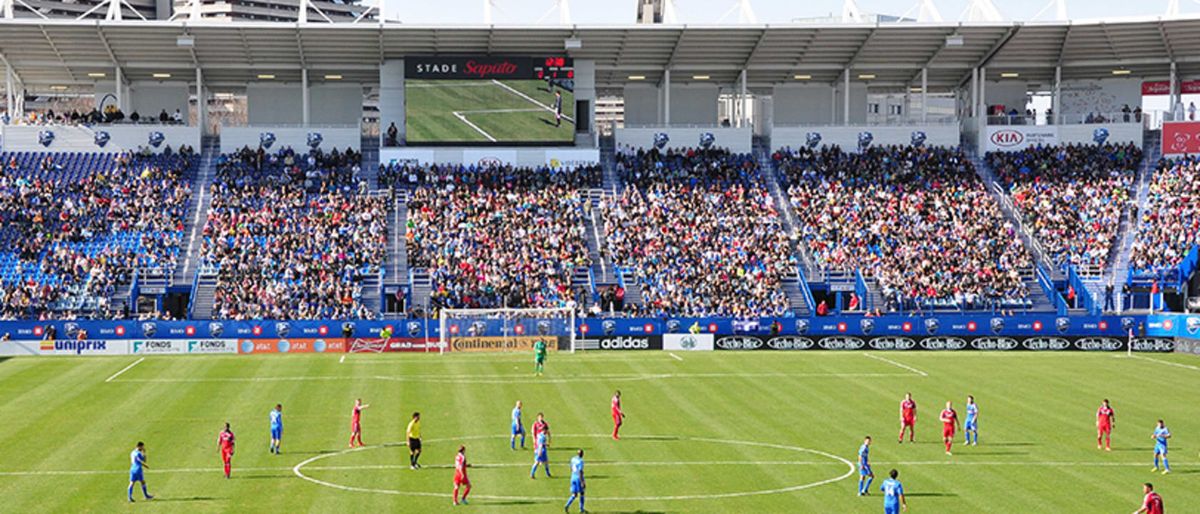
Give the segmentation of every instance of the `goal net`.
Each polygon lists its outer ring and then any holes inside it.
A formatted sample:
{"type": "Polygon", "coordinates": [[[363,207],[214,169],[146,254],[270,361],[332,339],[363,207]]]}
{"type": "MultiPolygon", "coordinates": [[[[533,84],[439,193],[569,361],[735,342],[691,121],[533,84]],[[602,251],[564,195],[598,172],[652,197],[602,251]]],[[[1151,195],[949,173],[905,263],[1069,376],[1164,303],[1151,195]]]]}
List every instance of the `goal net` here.
{"type": "Polygon", "coordinates": [[[576,326],[574,310],[569,308],[537,309],[502,309],[443,309],[440,314],[439,331],[442,351],[463,352],[487,352],[532,351],[537,341],[544,341],[550,350],[574,351],[576,326]]]}

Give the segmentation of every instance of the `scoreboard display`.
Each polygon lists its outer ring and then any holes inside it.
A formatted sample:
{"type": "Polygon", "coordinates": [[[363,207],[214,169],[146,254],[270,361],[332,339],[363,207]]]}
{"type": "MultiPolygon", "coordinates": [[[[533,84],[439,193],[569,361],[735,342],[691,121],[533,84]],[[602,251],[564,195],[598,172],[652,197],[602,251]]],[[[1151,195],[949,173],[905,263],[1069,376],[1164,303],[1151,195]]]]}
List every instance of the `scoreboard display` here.
{"type": "Polygon", "coordinates": [[[409,57],[405,58],[406,79],[435,80],[466,80],[475,79],[498,80],[574,80],[573,59],[564,56],[522,57],[487,56],[479,57],[453,56],[435,56],[433,57],[409,57]]]}
{"type": "Polygon", "coordinates": [[[406,57],[404,63],[406,144],[414,145],[574,145],[577,120],[586,129],[586,118],[576,119],[574,59],[561,55],[521,56],[480,56],[455,55],[406,57]]]}

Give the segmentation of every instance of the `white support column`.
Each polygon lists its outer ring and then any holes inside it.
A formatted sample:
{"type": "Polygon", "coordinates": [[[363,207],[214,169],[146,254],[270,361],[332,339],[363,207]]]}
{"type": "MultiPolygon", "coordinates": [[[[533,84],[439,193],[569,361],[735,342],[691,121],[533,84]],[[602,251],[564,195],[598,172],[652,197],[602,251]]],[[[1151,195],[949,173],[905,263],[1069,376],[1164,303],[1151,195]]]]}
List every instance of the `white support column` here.
{"type": "Polygon", "coordinates": [[[663,114],[664,112],[664,125],[669,126],[671,122],[671,104],[670,100],[671,80],[671,72],[669,68],[664,71],[664,76],[663,83],[664,93],[662,97],[664,100],[663,114]]]}
{"type": "Polygon", "coordinates": [[[119,110],[127,116],[132,114],[126,110],[124,102],[125,98],[123,82],[122,71],[120,67],[116,67],[114,74],[114,86],[116,101],[118,110],[119,110]]]}
{"type": "Polygon", "coordinates": [[[977,68],[972,69],[970,101],[971,101],[969,112],[972,118],[974,118],[978,121],[979,117],[978,108],[978,94],[979,90],[978,86],[979,78],[979,70],[977,68]]]}
{"type": "Polygon", "coordinates": [[[911,110],[911,93],[912,85],[911,82],[905,85],[905,91],[903,101],[902,111],[900,114],[900,120],[904,123],[908,123],[908,117],[911,110]]]}
{"type": "Polygon", "coordinates": [[[986,67],[980,67],[979,93],[980,111],[984,117],[985,121],[988,114],[988,105],[986,95],[986,67]]]}
{"type": "Polygon", "coordinates": [[[927,123],[929,106],[928,101],[928,69],[923,67],[921,77],[921,96],[922,114],[921,119],[922,123],[927,123]]]}
{"type": "Polygon", "coordinates": [[[1056,118],[1061,117],[1061,113],[1060,109],[1061,105],[1061,76],[1062,70],[1061,66],[1056,66],[1055,71],[1055,79],[1052,98],[1052,102],[1053,118],[1047,118],[1047,124],[1053,125],[1057,125],[1056,118]]]}
{"type": "Polygon", "coordinates": [[[747,91],[747,72],[744,68],[741,72],[740,81],[740,93],[738,98],[737,107],[738,115],[737,122],[737,126],[740,127],[747,125],[746,115],[747,91]]]}
{"type": "Polygon", "coordinates": [[[204,93],[202,71],[197,67],[195,71],[196,83],[196,89],[195,94],[196,96],[197,114],[196,118],[198,127],[202,136],[206,133],[207,103],[204,93]]]}
{"type": "Polygon", "coordinates": [[[830,102],[831,111],[830,124],[836,124],[837,120],[837,85],[836,81],[830,84],[831,98],[831,104],[830,102]]]}
{"type": "Polygon", "coordinates": [[[844,71],[844,79],[843,83],[844,87],[843,96],[843,124],[849,125],[850,105],[850,69],[846,68],[844,71]]]}
{"type": "Polygon", "coordinates": [[[11,122],[15,119],[14,102],[14,79],[11,67],[6,66],[5,82],[6,90],[6,112],[11,122]]]}
{"type": "Polygon", "coordinates": [[[308,76],[308,71],[306,68],[301,70],[302,102],[302,122],[305,127],[308,127],[310,123],[310,96],[308,76]]]}
{"type": "Polygon", "coordinates": [[[1177,101],[1176,97],[1177,85],[1177,68],[1175,62],[1171,62],[1170,67],[1168,103],[1167,112],[1169,112],[1172,120],[1179,121],[1174,119],[1175,112],[1175,108],[1177,101]]]}

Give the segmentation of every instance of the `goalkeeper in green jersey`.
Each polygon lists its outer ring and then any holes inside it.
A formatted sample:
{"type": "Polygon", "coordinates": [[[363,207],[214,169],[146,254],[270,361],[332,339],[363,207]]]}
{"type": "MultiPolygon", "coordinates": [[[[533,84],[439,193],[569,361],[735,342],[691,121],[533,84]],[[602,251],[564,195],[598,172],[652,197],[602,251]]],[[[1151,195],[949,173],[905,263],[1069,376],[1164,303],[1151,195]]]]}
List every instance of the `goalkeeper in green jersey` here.
{"type": "Polygon", "coordinates": [[[544,366],[547,354],[547,345],[545,341],[540,339],[535,342],[533,346],[535,353],[535,376],[541,376],[544,372],[544,366]]]}

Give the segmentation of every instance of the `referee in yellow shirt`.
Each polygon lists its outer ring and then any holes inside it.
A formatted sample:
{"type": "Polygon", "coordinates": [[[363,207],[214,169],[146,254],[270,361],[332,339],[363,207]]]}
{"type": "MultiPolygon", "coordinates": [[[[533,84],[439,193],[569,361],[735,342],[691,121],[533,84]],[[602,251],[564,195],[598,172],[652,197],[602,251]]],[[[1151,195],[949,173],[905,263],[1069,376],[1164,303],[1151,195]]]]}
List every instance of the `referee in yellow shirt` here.
{"type": "Polygon", "coordinates": [[[411,420],[407,427],[406,431],[408,440],[408,445],[410,452],[410,468],[414,470],[421,468],[418,462],[421,451],[420,418],[419,412],[414,412],[411,420]]]}

